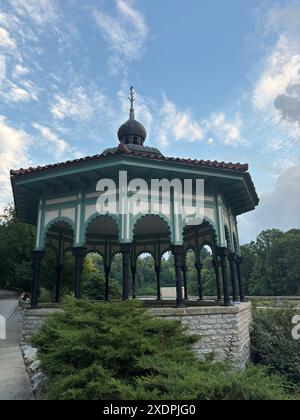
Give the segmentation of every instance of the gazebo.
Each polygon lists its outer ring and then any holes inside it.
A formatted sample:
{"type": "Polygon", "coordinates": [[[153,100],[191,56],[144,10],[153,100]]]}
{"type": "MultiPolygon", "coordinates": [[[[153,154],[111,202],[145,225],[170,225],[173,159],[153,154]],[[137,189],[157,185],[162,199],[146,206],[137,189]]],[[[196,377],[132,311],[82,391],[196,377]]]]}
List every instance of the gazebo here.
{"type": "MultiPolygon", "coordinates": [[[[135,118],[134,104],[134,93],[131,87],[129,99],[131,103],[129,119],[118,130],[119,144],[97,155],[45,166],[11,171],[11,179],[17,215],[20,219],[37,227],[36,239],[32,265],[33,270],[31,307],[38,308],[38,302],[41,261],[48,246],[56,252],[56,302],[60,301],[63,254],[71,248],[75,258],[74,277],[74,291],[76,299],[81,297],[81,276],[84,258],[88,253],[97,252],[103,257],[105,274],[105,300],[109,300],[109,281],[112,258],[118,253],[122,253],[123,300],[129,299],[129,274],[131,269],[133,294],[135,294],[136,261],[141,254],[147,252],[154,257],[157,286],[157,300],[161,299],[160,273],[162,255],[167,251],[173,252],[175,265],[176,307],[183,307],[187,298],[186,253],[192,249],[195,254],[195,266],[197,274],[199,301],[203,301],[201,250],[206,244],[212,248],[217,295],[215,304],[228,306],[233,302],[245,302],[241,268],[242,260],[239,243],[237,216],[255,209],[259,202],[257,194],[246,164],[166,157],[156,148],[145,146],[146,130],[135,118]],[[129,184],[138,178],[150,189],[151,180],[168,180],[170,187],[170,212],[164,212],[164,191],[160,187],[156,196],[156,211],[150,206],[134,213],[129,211],[115,212],[103,206],[99,209],[99,199],[108,193],[109,182],[116,185],[116,203],[118,207],[128,205],[133,194],[132,189],[124,189],[120,182],[120,173],[129,184]],[[204,181],[203,216],[199,223],[187,223],[187,219],[174,209],[179,206],[174,180],[183,182],[187,179],[204,181]],[[185,292],[183,297],[182,286],[185,292]]],[[[196,190],[192,189],[192,202],[196,201],[196,190]]]]}

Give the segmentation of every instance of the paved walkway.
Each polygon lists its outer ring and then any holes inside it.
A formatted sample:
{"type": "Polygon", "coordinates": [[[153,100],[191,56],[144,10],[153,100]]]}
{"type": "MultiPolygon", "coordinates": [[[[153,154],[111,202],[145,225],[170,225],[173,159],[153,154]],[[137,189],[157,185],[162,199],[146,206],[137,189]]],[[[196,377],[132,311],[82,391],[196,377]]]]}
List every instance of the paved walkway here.
{"type": "Polygon", "coordinates": [[[6,318],[7,326],[6,340],[0,340],[0,400],[28,400],[32,399],[32,393],[30,383],[25,368],[21,351],[19,346],[21,327],[21,314],[18,309],[16,296],[12,293],[0,290],[0,314],[6,318]]]}

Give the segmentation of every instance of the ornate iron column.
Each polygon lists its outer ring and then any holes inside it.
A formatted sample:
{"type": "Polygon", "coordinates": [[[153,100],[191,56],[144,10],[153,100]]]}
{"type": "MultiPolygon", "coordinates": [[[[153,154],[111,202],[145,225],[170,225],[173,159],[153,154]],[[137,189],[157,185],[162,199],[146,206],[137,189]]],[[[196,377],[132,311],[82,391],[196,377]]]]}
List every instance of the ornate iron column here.
{"type": "Polygon", "coordinates": [[[233,298],[233,302],[237,302],[239,300],[238,297],[237,284],[236,265],[236,255],[233,253],[229,253],[228,260],[229,258],[231,276],[232,288],[233,298]]]}
{"type": "Polygon", "coordinates": [[[108,302],[109,298],[109,279],[111,268],[111,266],[106,266],[104,267],[105,279],[105,293],[104,298],[105,302],[108,302]]]}
{"type": "Polygon", "coordinates": [[[155,267],[156,276],[157,284],[157,300],[160,301],[161,299],[161,285],[160,280],[161,266],[160,264],[156,264],[155,267]]]}
{"type": "Polygon", "coordinates": [[[136,299],[136,274],[137,268],[135,266],[131,266],[132,282],[132,295],[133,299],[136,299]]]}
{"type": "Polygon", "coordinates": [[[32,281],[31,302],[31,307],[32,309],[36,309],[36,307],[37,309],[40,278],[40,273],[41,261],[45,253],[44,251],[34,251],[32,255],[32,281]]]}
{"type": "Polygon", "coordinates": [[[129,244],[121,244],[120,247],[123,259],[123,299],[124,301],[129,299],[129,270],[130,260],[131,244],[127,243],[129,244]]]}
{"type": "Polygon", "coordinates": [[[185,306],[183,302],[182,293],[182,276],[183,254],[183,246],[181,245],[174,245],[172,248],[172,252],[174,256],[175,269],[176,277],[176,307],[183,307],[185,306]]]}
{"type": "Polygon", "coordinates": [[[56,276],[56,288],[55,301],[56,303],[60,303],[61,287],[61,276],[63,269],[63,268],[62,264],[58,264],[55,266],[56,276]]]}
{"type": "Polygon", "coordinates": [[[215,270],[216,283],[217,293],[217,300],[219,303],[222,299],[221,283],[220,272],[221,263],[219,258],[217,257],[216,256],[213,260],[213,266],[215,270]]]}
{"type": "Polygon", "coordinates": [[[218,255],[220,256],[221,262],[222,276],[223,282],[224,302],[225,305],[228,306],[230,305],[230,301],[228,285],[227,268],[227,258],[229,254],[229,253],[228,249],[224,247],[220,247],[219,249],[218,247],[218,255]]]}
{"type": "Polygon", "coordinates": [[[85,251],[86,251],[84,247],[75,247],[72,249],[73,255],[75,258],[75,297],[76,299],[80,299],[81,295],[81,276],[83,268],[84,259],[85,255],[85,251]]]}
{"type": "Polygon", "coordinates": [[[202,278],[202,270],[203,266],[200,261],[200,257],[196,255],[196,257],[195,268],[197,272],[198,288],[198,296],[200,301],[203,301],[203,295],[202,278]]]}
{"type": "Polygon", "coordinates": [[[188,295],[187,278],[187,268],[185,263],[183,263],[182,268],[183,277],[184,293],[184,300],[188,300],[188,295]]]}
{"type": "Polygon", "coordinates": [[[240,299],[241,302],[246,302],[245,294],[244,289],[243,283],[242,268],[243,257],[239,256],[237,256],[236,260],[236,264],[238,280],[239,285],[240,299]]]}

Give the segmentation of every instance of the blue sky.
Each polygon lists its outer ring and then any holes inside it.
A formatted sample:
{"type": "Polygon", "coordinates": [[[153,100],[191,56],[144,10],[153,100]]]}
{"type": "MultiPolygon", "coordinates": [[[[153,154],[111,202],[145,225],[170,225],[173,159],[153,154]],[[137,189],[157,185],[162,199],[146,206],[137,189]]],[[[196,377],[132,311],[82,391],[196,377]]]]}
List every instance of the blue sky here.
{"type": "Polygon", "coordinates": [[[239,218],[241,242],[252,240],[263,228],[275,227],[285,229],[300,227],[299,183],[300,179],[300,1],[209,0],[86,0],[2,0],[0,6],[0,207],[12,200],[9,182],[9,169],[50,163],[97,153],[117,143],[116,131],[128,115],[127,91],[132,83],[137,93],[136,116],[147,127],[148,135],[147,144],[158,147],[166,155],[248,163],[262,203],[257,210],[239,218]]]}

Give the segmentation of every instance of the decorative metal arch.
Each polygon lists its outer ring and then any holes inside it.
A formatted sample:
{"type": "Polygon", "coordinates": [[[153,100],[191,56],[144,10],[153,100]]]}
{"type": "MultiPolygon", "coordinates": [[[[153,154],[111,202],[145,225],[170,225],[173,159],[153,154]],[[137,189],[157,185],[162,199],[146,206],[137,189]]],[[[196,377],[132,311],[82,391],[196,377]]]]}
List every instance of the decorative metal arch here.
{"type": "Polygon", "coordinates": [[[212,254],[212,256],[215,252],[215,248],[213,244],[208,241],[203,241],[199,246],[199,253],[201,253],[201,252],[205,246],[207,246],[211,248],[212,254]]]}
{"type": "MultiPolygon", "coordinates": [[[[208,217],[206,215],[203,219],[203,222],[199,225],[195,226],[198,227],[200,227],[206,224],[210,226],[212,234],[212,244],[208,243],[207,245],[211,247],[213,251],[213,249],[218,246],[218,241],[217,228],[216,224],[208,217]]],[[[183,228],[182,232],[183,238],[184,236],[184,230],[188,225],[185,224],[183,228]]],[[[201,249],[206,245],[204,244],[201,249]]]]}
{"type": "Polygon", "coordinates": [[[65,217],[57,217],[49,222],[44,228],[42,240],[42,248],[45,248],[45,246],[47,235],[51,227],[52,227],[56,224],[60,223],[64,223],[70,226],[72,231],[73,239],[74,241],[75,235],[75,230],[76,230],[74,222],[69,218],[65,217]]]}
{"type": "Polygon", "coordinates": [[[164,254],[168,253],[172,254],[172,253],[171,249],[170,249],[163,251],[160,255],[159,260],[161,263],[161,260],[164,255],[164,254]]]}
{"type": "Polygon", "coordinates": [[[154,254],[152,254],[154,253],[148,250],[142,250],[144,251],[140,251],[137,255],[136,253],[136,262],[140,256],[144,254],[149,254],[153,259],[154,260],[154,264],[156,263],[156,259],[154,254]]]}
{"type": "MultiPolygon", "coordinates": [[[[199,227],[206,223],[210,225],[214,233],[214,237],[216,238],[216,241],[218,237],[217,232],[217,227],[215,223],[212,219],[207,216],[204,216],[202,223],[199,225],[195,225],[198,227],[199,227]]],[[[183,235],[184,233],[184,229],[190,225],[188,225],[184,224],[182,231],[183,235]]]]}
{"type": "Polygon", "coordinates": [[[118,237],[120,234],[119,218],[115,215],[107,213],[107,214],[94,213],[94,214],[90,216],[84,224],[83,235],[83,243],[86,243],[87,236],[87,232],[90,226],[98,217],[100,218],[102,217],[103,218],[107,217],[112,219],[116,224],[118,232],[118,237]]]}
{"type": "Polygon", "coordinates": [[[101,256],[102,259],[105,260],[105,258],[102,252],[101,251],[94,249],[96,250],[92,250],[87,248],[85,252],[85,256],[86,256],[90,254],[96,254],[100,256],[101,256]]]}
{"type": "Polygon", "coordinates": [[[142,219],[150,216],[158,218],[162,220],[166,225],[168,229],[168,237],[169,235],[171,241],[172,237],[172,229],[170,225],[170,222],[167,217],[162,214],[154,214],[148,213],[150,214],[140,214],[134,217],[133,221],[132,234],[132,238],[134,237],[135,233],[134,234],[137,225],[142,219]]]}

